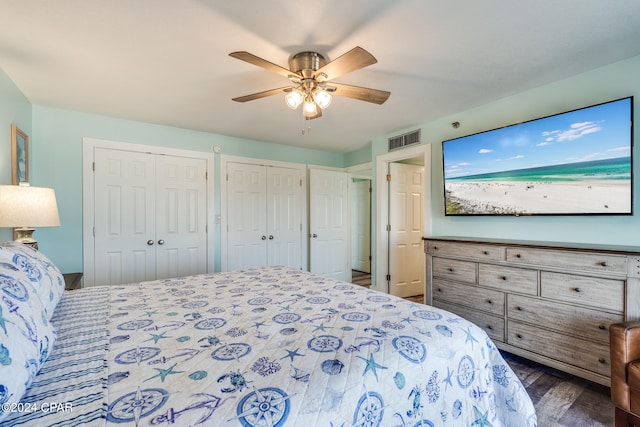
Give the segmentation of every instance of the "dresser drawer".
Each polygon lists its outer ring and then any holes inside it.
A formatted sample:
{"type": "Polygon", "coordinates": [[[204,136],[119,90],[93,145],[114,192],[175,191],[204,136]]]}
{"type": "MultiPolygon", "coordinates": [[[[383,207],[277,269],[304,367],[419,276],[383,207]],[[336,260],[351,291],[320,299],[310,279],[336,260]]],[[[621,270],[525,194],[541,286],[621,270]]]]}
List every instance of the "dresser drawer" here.
{"type": "Polygon", "coordinates": [[[543,266],[554,267],[619,274],[626,274],[627,270],[627,261],[626,257],[621,255],[599,254],[593,254],[586,252],[578,252],[554,250],[545,250],[525,248],[506,248],[506,261],[543,266]]]}
{"type": "Polygon", "coordinates": [[[427,252],[432,255],[437,256],[452,256],[464,258],[471,258],[481,260],[494,260],[496,261],[500,259],[500,248],[496,246],[477,244],[462,243],[456,242],[429,241],[427,247],[427,252]]]}
{"type": "Polygon", "coordinates": [[[505,296],[503,292],[492,290],[479,288],[472,286],[441,280],[434,280],[433,287],[433,296],[434,300],[442,300],[475,309],[491,313],[500,316],[504,316],[505,300],[505,296]]]}
{"type": "Polygon", "coordinates": [[[553,302],[525,296],[509,294],[507,298],[507,317],[511,320],[519,321],[573,335],[598,342],[607,345],[609,341],[609,324],[623,321],[623,315],[614,314],[558,302],[553,302]]]}
{"type": "Polygon", "coordinates": [[[470,321],[484,330],[490,338],[494,341],[504,342],[505,338],[504,334],[505,330],[504,324],[505,322],[504,318],[484,313],[465,307],[436,300],[434,302],[434,306],[446,310],[470,321]]]}
{"type": "Polygon", "coordinates": [[[574,303],[583,304],[607,310],[612,310],[621,313],[624,311],[624,299],[625,281],[619,280],[567,274],[541,271],[541,297],[548,298],[574,303]]]}
{"type": "Polygon", "coordinates": [[[513,321],[508,321],[507,343],[514,346],[575,366],[592,371],[610,378],[610,358],[608,345],[596,343],[541,329],[534,326],[523,324],[513,321]]]}
{"type": "Polygon", "coordinates": [[[476,262],[456,260],[444,258],[434,257],[432,260],[432,264],[433,276],[443,278],[475,284],[476,282],[476,262]]]}
{"type": "Polygon", "coordinates": [[[520,268],[502,266],[486,264],[479,264],[478,283],[479,285],[498,289],[510,292],[515,292],[533,295],[537,295],[538,291],[537,279],[538,275],[537,270],[533,270],[520,268]]]}

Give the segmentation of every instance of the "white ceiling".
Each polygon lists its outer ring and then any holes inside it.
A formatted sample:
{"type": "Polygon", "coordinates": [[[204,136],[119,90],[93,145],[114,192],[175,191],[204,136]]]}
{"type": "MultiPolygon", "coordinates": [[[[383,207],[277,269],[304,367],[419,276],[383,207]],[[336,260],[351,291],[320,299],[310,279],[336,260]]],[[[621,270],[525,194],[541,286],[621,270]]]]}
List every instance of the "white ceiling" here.
{"type": "Polygon", "coordinates": [[[33,104],[285,144],[345,152],[363,147],[376,136],[393,134],[448,115],[613,62],[640,54],[640,0],[547,0],[525,1],[503,0],[266,0],[0,0],[0,66],[33,104]],[[301,134],[306,125],[300,112],[286,108],[282,94],[241,104],[231,98],[288,85],[286,78],[228,56],[229,52],[245,50],[288,69],[288,57],[301,51],[315,50],[331,61],[357,45],[376,56],[378,63],[340,77],[334,81],[390,91],[390,99],[382,106],[336,96],[322,118],[311,121],[311,133],[301,134]]]}

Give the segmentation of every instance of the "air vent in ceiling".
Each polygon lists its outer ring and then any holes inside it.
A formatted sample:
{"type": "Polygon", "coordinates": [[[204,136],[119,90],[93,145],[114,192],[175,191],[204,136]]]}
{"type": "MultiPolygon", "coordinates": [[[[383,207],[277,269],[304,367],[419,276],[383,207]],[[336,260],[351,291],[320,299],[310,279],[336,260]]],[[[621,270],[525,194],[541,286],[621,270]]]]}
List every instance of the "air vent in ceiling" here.
{"type": "Polygon", "coordinates": [[[416,130],[405,134],[390,138],[389,137],[388,143],[388,147],[389,151],[401,148],[409,145],[416,144],[420,144],[420,130],[416,130]]]}

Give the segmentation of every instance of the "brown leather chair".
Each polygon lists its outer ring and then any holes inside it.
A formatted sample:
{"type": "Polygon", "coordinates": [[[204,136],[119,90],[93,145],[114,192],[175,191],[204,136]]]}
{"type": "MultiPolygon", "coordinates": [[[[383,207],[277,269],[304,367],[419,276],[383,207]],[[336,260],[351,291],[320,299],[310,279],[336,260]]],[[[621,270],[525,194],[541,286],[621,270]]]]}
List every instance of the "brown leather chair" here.
{"type": "Polygon", "coordinates": [[[611,398],[615,408],[615,427],[640,426],[640,321],[630,321],[610,325],[610,350],[611,372],[611,398]]]}

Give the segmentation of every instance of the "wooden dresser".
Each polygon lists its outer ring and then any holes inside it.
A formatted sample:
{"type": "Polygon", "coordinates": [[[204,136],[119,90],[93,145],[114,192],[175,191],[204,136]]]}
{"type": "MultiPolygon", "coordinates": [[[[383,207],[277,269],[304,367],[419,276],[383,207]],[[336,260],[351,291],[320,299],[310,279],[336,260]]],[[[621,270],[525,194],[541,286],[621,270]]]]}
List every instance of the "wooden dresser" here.
{"type": "Polygon", "coordinates": [[[427,261],[426,302],[457,314],[475,323],[486,331],[498,348],[599,383],[609,386],[610,377],[608,325],[625,320],[640,319],[640,248],[587,247],[571,246],[562,247],[535,243],[447,238],[425,238],[427,261]]]}

